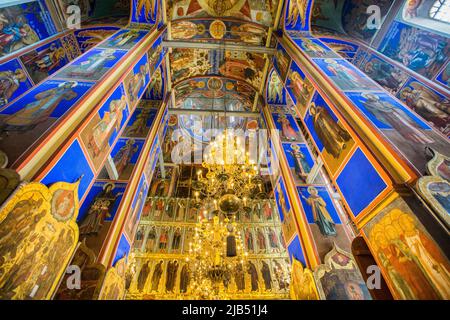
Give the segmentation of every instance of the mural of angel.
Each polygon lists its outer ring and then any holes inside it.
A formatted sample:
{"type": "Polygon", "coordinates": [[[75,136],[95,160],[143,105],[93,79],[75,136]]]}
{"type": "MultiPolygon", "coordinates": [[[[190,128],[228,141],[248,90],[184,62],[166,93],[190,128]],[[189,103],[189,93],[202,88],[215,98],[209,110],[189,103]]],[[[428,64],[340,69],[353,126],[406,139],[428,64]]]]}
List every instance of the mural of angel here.
{"type": "Polygon", "coordinates": [[[142,9],[144,9],[144,18],[145,22],[151,22],[155,20],[156,19],[155,0],[135,0],[132,2],[137,2],[136,7],[135,18],[138,22],[140,19],[138,18],[142,15],[141,14],[142,9]]]}
{"type": "Polygon", "coordinates": [[[281,81],[276,72],[272,72],[269,83],[269,90],[268,94],[269,96],[269,100],[274,103],[281,103],[283,99],[283,85],[281,81]]]}
{"type": "Polygon", "coordinates": [[[286,21],[287,25],[293,27],[297,25],[299,18],[301,22],[301,29],[305,29],[307,21],[306,14],[308,4],[309,0],[290,0],[287,15],[286,21]]]}

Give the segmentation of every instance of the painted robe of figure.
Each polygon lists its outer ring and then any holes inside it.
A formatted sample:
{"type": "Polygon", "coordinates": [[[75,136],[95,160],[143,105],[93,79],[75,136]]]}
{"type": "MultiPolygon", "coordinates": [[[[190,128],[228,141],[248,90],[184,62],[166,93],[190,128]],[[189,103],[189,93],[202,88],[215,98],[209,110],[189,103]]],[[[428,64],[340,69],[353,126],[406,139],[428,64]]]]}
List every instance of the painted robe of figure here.
{"type": "Polygon", "coordinates": [[[148,275],[149,277],[150,270],[149,261],[142,266],[142,267],[139,274],[137,282],[137,287],[138,291],[142,292],[144,289],[145,285],[147,281],[148,275]]]}
{"type": "Polygon", "coordinates": [[[336,236],[336,232],[335,225],[331,216],[326,208],[326,203],[323,199],[318,193],[318,190],[314,187],[308,187],[308,191],[310,195],[307,199],[303,194],[302,197],[307,203],[312,208],[313,218],[319,229],[323,236],[336,236]]]}
{"type": "Polygon", "coordinates": [[[310,113],[313,118],[314,129],[316,132],[326,151],[331,154],[335,158],[339,158],[340,154],[345,148],[347,142],[351,140],[351,137],[347,131],[338,123],[332,118],[330,114],[326,108],[320,106],[316,107],[315,104],[311,104],[310,109],[310,113]]]}
{"type": "Polygon", "coordinates": [[[268,265],[265,261],[262,261],[262,265],[261,272],[264,282],[265,288],[267,290],[271,290],[272,288],[272,280],[270,272],[270,269],[268,265]]]}
{"type": "Polygon", "coordinates": [[[251,287],[251,291],[258,291],[259,287],[259,283],[257,270],[254,264],[250,261],[248,264],[248,268],[247,271],[250,276],[251,287]]]}
{"type": "Polygon", "coordinates": [[[161,259],[160,262],[156,265],[154,270],[153,273],[151,283],[151,291],[158,291],[160,280],[163,272],[163,268],[162,267],[163,262],[161,259]]]}
{"type": "Polygon", "coordinates": [[[180,293],[186,293],[189,285],[190,279],[189,267],[188,264],[184,264],[184,265],[182,268],[180,275],[180,283],[179,285],[180,293]]]}
{"type": "Polygon", "coordinates": [[[7,132],[22,132],[34,129],[39,124],[46,121],[62,100],[70,100],[76,98],[78,94],[71,89],[78,84],[75,82],[65,82],[56,88],[47,90],[36,95],[35,96],[35,101],[29,103],[22,109],[11,115],[7,116],[4,120],[0,120],[0,133],[7,132]]]}

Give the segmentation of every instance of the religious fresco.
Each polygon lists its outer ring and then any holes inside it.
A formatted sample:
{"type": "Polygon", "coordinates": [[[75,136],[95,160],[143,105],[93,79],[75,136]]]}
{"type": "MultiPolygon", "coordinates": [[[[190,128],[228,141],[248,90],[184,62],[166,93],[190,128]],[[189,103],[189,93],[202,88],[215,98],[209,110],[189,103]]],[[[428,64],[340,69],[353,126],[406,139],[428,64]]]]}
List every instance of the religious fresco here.
{"type": "MultiPolygon", "coordinates": [[[[111,156],[113,159],[114,164],[117,175],[117,180],[128,180],[132,173],[135,165],[141,153],[145,140],[141,139],[127,138],[119,138],[117,142],[111,152],[111,156]]],[[[106,177],[110,175],[103,169],[101,175],[98,177],[106,177]]]]}
{"type": "Polygon", "coordinates": [[[57,182],[62,181],[70,183],[79,180],[78,193],[80,202],[82,200],[89,189],[94,178],[94,172],[90,166],[83,151],[78,139],[75,139],[69,147],[61,153],[60,157],[55,159],[55,163],[51,165],[45,175],[40,180],[40,182],[46,185],[50,185],[57,182]]]}
{"type": "Polygon", "coordinates": [[[157,111],[159,111],[154,107],[158,107],[159,103],[152,104],[146,103],[140,103],[137,107],[134,112],[131,116],[124,131],[122,136],[124,137],[145,138],[147,135],[156,117],[157,111]]]}
{"type": "Polygon", "coordinates": [[[294,258],[292,261],[292,266],[290,290],[290,298],[294,300],[319,300],[319,297],[314,278],[312,271],[308,268],[304,268],[301,262],[294,258]]]}
{"type": "Polygon", "coordinates": [[[295,61],[292,61],[290,68],[287,75],[286,88],[291,97],[294,104],[297,108],[299,115],[303,118],[305,114],[307,107],[314,92],[314,87],[309,79],[299,67],[295,61]]]}
{"type": "Polygon", "coordinates": [[[84,53],[104,40],[108,38],[115,33],[120,30],[120,27],[110,26],[92,26],[94,27],[89,27],[75,30],[74,33],[79,46],[82,53],[84,53]]]}
{"type": "Polygon", "coordinates": [[[382,176],[379,169],[375,168],[373,163],[361,149],[358,147],[339,174],[336,179],[336,184],[343,196],[344,200],[347,204],[353,217],[357,218],[362,212],[384,192],[389,189],[388,180],[382,176]],[[365,192],[361,194],[361,190],[365,190],[365,192]]]}
{"type": "Polygon", "coordinates": [[[99,295],[98,300],[123,300],[126,292],[126,257],[122,257],[115,262],[114,266],[108,269],[105,276],[99,295]]]}
{"type": "Polygon", "coordinates": [[[170,64],[173,82],[177,83],[181,81],[194,76],[215,75],[219,75],[232,78],[239,80],[246,81],[254,87],[259,88],[265,63],[265,57],[261,54],[237,51],[221,50],[193,49],[189,49],[185,48],[181,49],[175,48],[170,56],[170,64]]]}
{"type": "Polygon", "coordinates": [[[306,265],[305,259],[299,236],[297,234],[292,241],[291,241],[287,247],[289,255],[289,257],[292,263],[295,259],[304,265],[306,265]]]}
{"type": "Polygon", "coordinates": [[[437,76],[435,80],[448,88],[450,88],[450,81],[449,83],[450,75],[450,62],[448,62],[444,68],[442,70],[437,76]]]}
{"type": "Polygon", "coordinates": [[[134,66],[133,68],[125,78],[123,83],[128,96],[129,101],[131,108],[129,109],[133,110],[135,105],[144,92],[150,80],[149,63],[147,56],[148,55],[144,55],[134,66]]]}
{"type": "Polygon", "coordinates": [[[431,123],[441,132],[448,137],[450,137],[450,107],[449,96],[445,96],[416,80],[411,78],[398,93],[398,97],[415,112],[430,123],[431,123]]]}
{"type": "Polygon", "coordinates": [[[23,67],[17,59],[14,59],[0,64],[0,108],[8,104],[24,93],[31,88],[33,84],[23,67]]]}
{"type": "Polygon", "coordinates": [[[286,31],[296,30],[297,31],[304,31],[309,30],[310,26],[310,20],[311,10],[313,5],[313,1],[305,0],[287,0],[285,7],[285,16],[284,27],[286,31]]]}
{"type": "Polygon", "coordinates": [[[145,24],[152,25],[157,22],[158,15],[158,11],[162,9],[159,8],[160,2],[157,0],[132,0],[131,5],[131,17],[130,19],[132,24],[141,24],[139,25],[145,24]]]}
{"type": "Polygon", "coordinates": [[[153,43],[147,54],[148,55],[148,59],[149,69],[150,74],[153,74],[158,67],[158,66],[163,65],[164,61],[163,61],[165,56],[167,53],[167,48],[163,48],[162,45],[162,41],[163,37],[162,35],[156,39],[153,43]]]}
{"type": "Polygon", "coordinates": [[[146,36],[148,32],[146,31],[134,29],[121,29],[120,31],[109,37],[107,41],[101,43],[98,47],[101,48],[110,48],[124,50],[129,50],[135,46],[146,36]]]}
{"type": "Polygon", "coordinates": [[[359,70],[346,60],[342,59],[312,59],[316,64],[333,82],[337,87],[343,91],[377,90],[378,86],[374,83],[359,70]]]}
{"type": "Polygon", "coordinates": [[[298,126],[293,116],[290,114],[281,113],[281,114],[276,113],[272,113],[272,117],[276,127],[279,131],[279,136],[280,134],[281,141],[294,142],[301,142],[303,139],[298,126]]]}
{"type": "Polygon", "coordinates": [[[118,208],[126,187],[126,183],[121,183],[106,181],[96,181],[90,189],[80,208],[80,213],[77,219],[80,231],[80,238],[85,241],[86,245],[97,254],[100,250],[103,240],[105,239],[118,208]]]}
{"type": "Polygon", "coordinates": [[[329,38],[321,37],[320,40],[330,48],[337,53],[342,57],[348,60],[352,60],[355,55],[359,47],[359,45],[355,43],[348,41],[340,39],[329,38]]]}
{"type": "Polygon", "coordinates": [[[236,1],[228,0],[221,1],[220,5],[216,2],[209,0],[175,0],[167,3],[167,14],[168,20],[174,20],[186,18],[220,17],[230,17],[257,23],[266,26],[271,26],[274,20],[278,5],[278,2],[271,0],[264,0],[260,1],[252,0],[240,0],[236,1]]]}
{"type": "Polygon", "coordinates": [[[72,81],[54,80],[49,80],[27,92],[21,99],[16,101],[4,109],[0,111],[0,138],[0,149],[5,151],[9,159],[11,164],[32,144],[61,117],[77,103],[81,98],[91,87],[92,83],[72,81]]]}
{"type": "Polygon", "coordinates": [[[311,58],[339,58],[339,56],[332,50],[325,45],[319,40],[315,38],[309,37],[294,37],[293,40],[296,45],[306,54],[311,58]]]}
{"type": "Polygon", "coordinates": [[[143,99],[152,100],[160,100],[164,98],[165,90],[166,89],[165,82],[165,70],[164,63],[162,63],[159,68],[155,70],[151,77],[149,85],[144,94],[143,99]]]}
{"type": "Polygon", "coordinates": [[[80,289],[76,290],[71,289],[64,285],[70,281],[71,274],[66,272],[62,279],[61,283],[53,299],[56,300],[93,300],[98,297],[106,271],[105,266],[100,263],[97,263],[95,253],[82,242],[77,249],[69,265],[75,265],[79,267],[81,272],[80,289]]]}
{"type": "Polygon", "coordinates": [[[171,23],[170,32],[170,38],[174,40],[186,40],[188,39],[195,42],[225,41],[227,43],[243,43],[251,45],[265,46],[267,39],[267,29],[260,25],[252,23],[231,20],[199,19],[190,19],[188,20],[176,20],[171,23]]]}
{"type": "Polygon", "coordinates": [[[119,62],[126,53],[126,51],[111,49],[99,49],[95,48],[84,54],[79,58],[72,62],[59,72],[56,77],[64,79],[79,79],[87,81],[95,81],[99,80],[119,62]]]}
{"type": "MultiPolygon", "coordinates": [[[[421,205],[408,198],[398,197],[387,205],[363,228],[369,247],[382,271],[385,278],[394,297],[398,299],[450,299],[450,262],[428,231],[416,216],[427,214],[421,205]]],[[[433,222],[433,233],[439,227],[433,222]]]]}
{"type": "Polygon", "coordinates": [[[293,236],[297,234],[296,224],[294,215],[289,198],[288,197],[286,189],[282,176],[277,183],[274,188],[274,194],[276,201],[278,209],[278,213],[279,213],[282,224],[283,233],[285,241],[288,242],[293,236]]]}
{"type": "Polygon", "coordinates": [[[53,74],[64,66],[69,63],[69,59],[66,55],[65,49],[61,44],[60,40],[56,40],[39,47],[21,56],[20,59],[34,83],[38,83],[53,74]]]}
{"type": "Polygon", "coordinates": [[[146,199],[147,193],[149,188],[147,184],[144,176],[142,176],[139,183],[137,188],[130,208],[129,209],[128,215],[125,221],[125,233],[129,239],[133,239],[135,233],[137,228],[146,199]]]}
{"type": "Polygon", "coordinates": [[[273,62],[274,66],[278,72],[283,83],[286,81],[286,77],[290,66],[291,60],[290,56],[289,55],[281,44],[278,44],[276,48],[276,52],[273,58],[273,62]]]}
{"type": "Polygon", "coordinates": [[[23,48],[45,39],[57,33],[56,28],[51,18],[44,1],[38,0],[26,3],[0,8],[0,57],[17,51],[23,48]]]}
{"type": "Polygon", "coordinates": [[[429,146],[444,154],[448,154],[448,143],[446,139],[433,131],[429,125],[388,94],[379,92],[374,92],[356,93],[345,93],[355,104],[358,108],[373,124],[377,128],[394,144],[418,170],[423,171],[427,162],[424,151],[425,146],[429,146]]]}
{"type": "Polygon", "coordinates": [[[98,110],[81,131],[80,138],[83,144],[87,150],[91,160],[94,165],[96,171],[98,171],[107,154],[109,153],[110,148],[114,143],[119,133],[127,120],[129,116],[129,112],[123,85],[119,85],[98,110]]]}
{"type": "Polygon", "coordinates": [[[42,300],[51,298],[76,248],[78,240],[78,230],[75,220],[78,214],[78,197],[77,193],[78,183],[57,183],[48,188],[41,183],[23,183],[0,209],[0,299],[5,300],[42,300]]]}
{"type": "Polygon", "coordinates": [[[238,111],[251,110],[255,99],[256,92],[254,88],[245,82],[237,80],[220,77],[210,76],[212,77],[198,77],[180,82],[175,86],[175,108],[190,109],[196,109],[202,107],[205,103],[210,104],[214,98],[214,105],[208,107],[208,109],[212,109],[233,111],[238,111]]]}
{"type": "Polygon", "coordinates": [[[314,276],[317,286],[320,298],[328,300],[372,300],[371,296],[362,277],[357,265],[351,254],[334,245],[332,250],[327,254],[323,265],[319,265],[314,272],[314,276]]]}
{"type": "Polygon", "coordinates": [[[308,175],[314,165],[314,160],[309,149],[306,144],[284,143],[282,145],[286,159],[291,170],[292,175],[296,184],[305,184],[307,180],[308,175]]]}
{"type": "Polygon", "coordinates": [[[286,91],[282,82],[277,72],[273,69],[270,73],[269,72],[267,87],[267,103],[272,104],[286,104],[286,91]]]}
{"type": "Polygon", "coordinates": [[[399,62],[411,70],[416,72],[430,79],[433,78],[448,59],[450,47],[448,38],[423,30],[413,27],[397,21],[394,21],[379,47],[378,50],[386,56],[399,62]]]}
{"type": "Polygon", "coordinates": [[[311,9],[311,22],[310,22],[313,27],[319,27],[323,30],[325,30],[329,33],[340,33],[344,35],[345,31],[342,24],[342,16],[338,13],[342,13],[343,7],[345,3],[345,0],[332,1],[326,0],[315,0],[311,9]]]}
{"type": "Polygon", "coordinates": [[[333,176],[352,150],[355,142],[348,131],[327,103],[320,94],[316,92],[308,109],[304,120],[305,124],[319,151],[322,155],[324,161],[333,176]]]}
{"type": "Polygon", "coordinates": [[[402,87],[407,80],[408,80],[409,76],[405,71],[394,65],[386,61],[380,57],[375,54],[369,54],[362,50],[360,50],[357,55],[353,61],[353,63],[363,71],[363,72],[389,92],[395,95],[402,87]],[[364,55],[361,53],[365,53],[364,55]]]}
{"type": "Polygon", "coordinates": [[[350,239],[346,232],[345,227],[342,223],[334,203],[330,194],[325,186],[315,185],[310,185],[308,186],[298,186],[297,190],[309,225],[320,260],[324,261],[326,255],[333,247],[335,243],[346,250],[350,250],[350,239]]]}

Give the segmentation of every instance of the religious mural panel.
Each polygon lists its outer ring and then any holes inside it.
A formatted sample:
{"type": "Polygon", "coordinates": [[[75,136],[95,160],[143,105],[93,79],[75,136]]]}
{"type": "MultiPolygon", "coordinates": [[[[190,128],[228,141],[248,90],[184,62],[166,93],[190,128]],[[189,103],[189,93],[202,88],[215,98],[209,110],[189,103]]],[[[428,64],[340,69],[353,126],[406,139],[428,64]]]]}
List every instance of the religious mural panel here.
{"type": "Polygon", "coordinates": [[[131,0],[131,23],[152,25],[156,23],[158,18],[158,11],[161,10],[159,7],[161,5],[159,0],[131,0]]]}
{"type": "Polygon", "coordinates": [[[144,38],[147,33],[146,31],[134,29],[121,29],[120,31],[108,38],[108,40],[102,43],[97,47],[102,48],[111,48],[115,49],[128,50],[132,48],[144,38]]]}
{"type": "Polygon", "coordinates": [[[281,44],[278,44],[276,48],[276,52],[273,59],[273,63],[280,76],[283,83],[286,81],[286,77],[290,66],[291,60],[290,56],[289,55],[281,44]]]}
{"type": "Polygon", "coordinates": [[[305,0],[287,0],[285,6],[285,17],[284,26],[285,30],[289,31],[293,30],[300,31],[305,30],[303,31],[309,30],[310,26],[310,17],[313,5],[313,1],[305,0]]]}
{"type": "Polygon", "coordinates": [[[286,104],[286,91],[282,82],[277,72],[273,69],[272,70],[269,74],[268,78],[267,91],[267,103],[272,104],[286,104]]]}
{"type": "Polygon", "coordinates": [[[120,27],[110,26],[96,26],[92,27],[84,28],[73,31],[76,38],[81,51],[83,53],[87,51],[109,37],[113,34],[120,30],[120,27]]]}
{"type": "Polygon", "coordinates": [[[8,104],[24,93],[31,88],[33,84],[31,80],[28,76],[24,68],[21,64],[17,59],[14,59],[0,64],[0,108],[8,104]]]}
{"type": "Polygon", "coordinates": [[[284,154],[288,162],[293,177],[296,184],[305,184],[308,176],[311,170],[314,165],[314,160],[310,151],[306,144],[283,143],[284,154]]]}
{"type": "Polygon", "coordinates": [[[295,61],[292,61],[290,68],[287,75],[286,88],[290,95],[292,99],[294,104],[297,108],[299,115],[303,118],[305,115],[306,109],[314,92],[314,87],[309,79],[299,67],[295,61]]]}
{"type": "Polygon", "coordinates": [[[135,65],[133,68],[125,78],[124,83],[125,89],[127,93],[131,108],[129,109],[133,110],[140,97],[141,97],[150,81],[150,76],[149,69],[150,67],[147,55],[144,55],[135,65]]]}
{"type": "Polygon", "coordinates": [[[325,45],[319,40],[315,38],[309,37],[296,37],[292,39],[296,45],[305,53],[311,58],[339,58],[339,56],[332,50],[325,45]]]}
{"type": "Polygon", "coordinates": [[[436,80],[437,81],[442,84],[448,88],[450,88],[450,81],[449,83],[450,75],[450,62],[448,62],[445,67],[441,70],[441,72],[437,75],[436,80]]]}

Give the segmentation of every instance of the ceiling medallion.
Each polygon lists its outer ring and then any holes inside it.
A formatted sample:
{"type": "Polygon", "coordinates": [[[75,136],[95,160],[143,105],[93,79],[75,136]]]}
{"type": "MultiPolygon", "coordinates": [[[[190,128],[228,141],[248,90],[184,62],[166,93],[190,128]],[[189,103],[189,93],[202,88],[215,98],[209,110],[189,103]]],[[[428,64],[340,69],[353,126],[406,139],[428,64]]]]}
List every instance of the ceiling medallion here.
{"type": "Polygon", "coordinates": [[[220,20],[215,20],[210,24],[209,31],[211,35],[213,38],[218,40],[223,39],[224,36],[227,30],[224,22],[220,20]]]}

